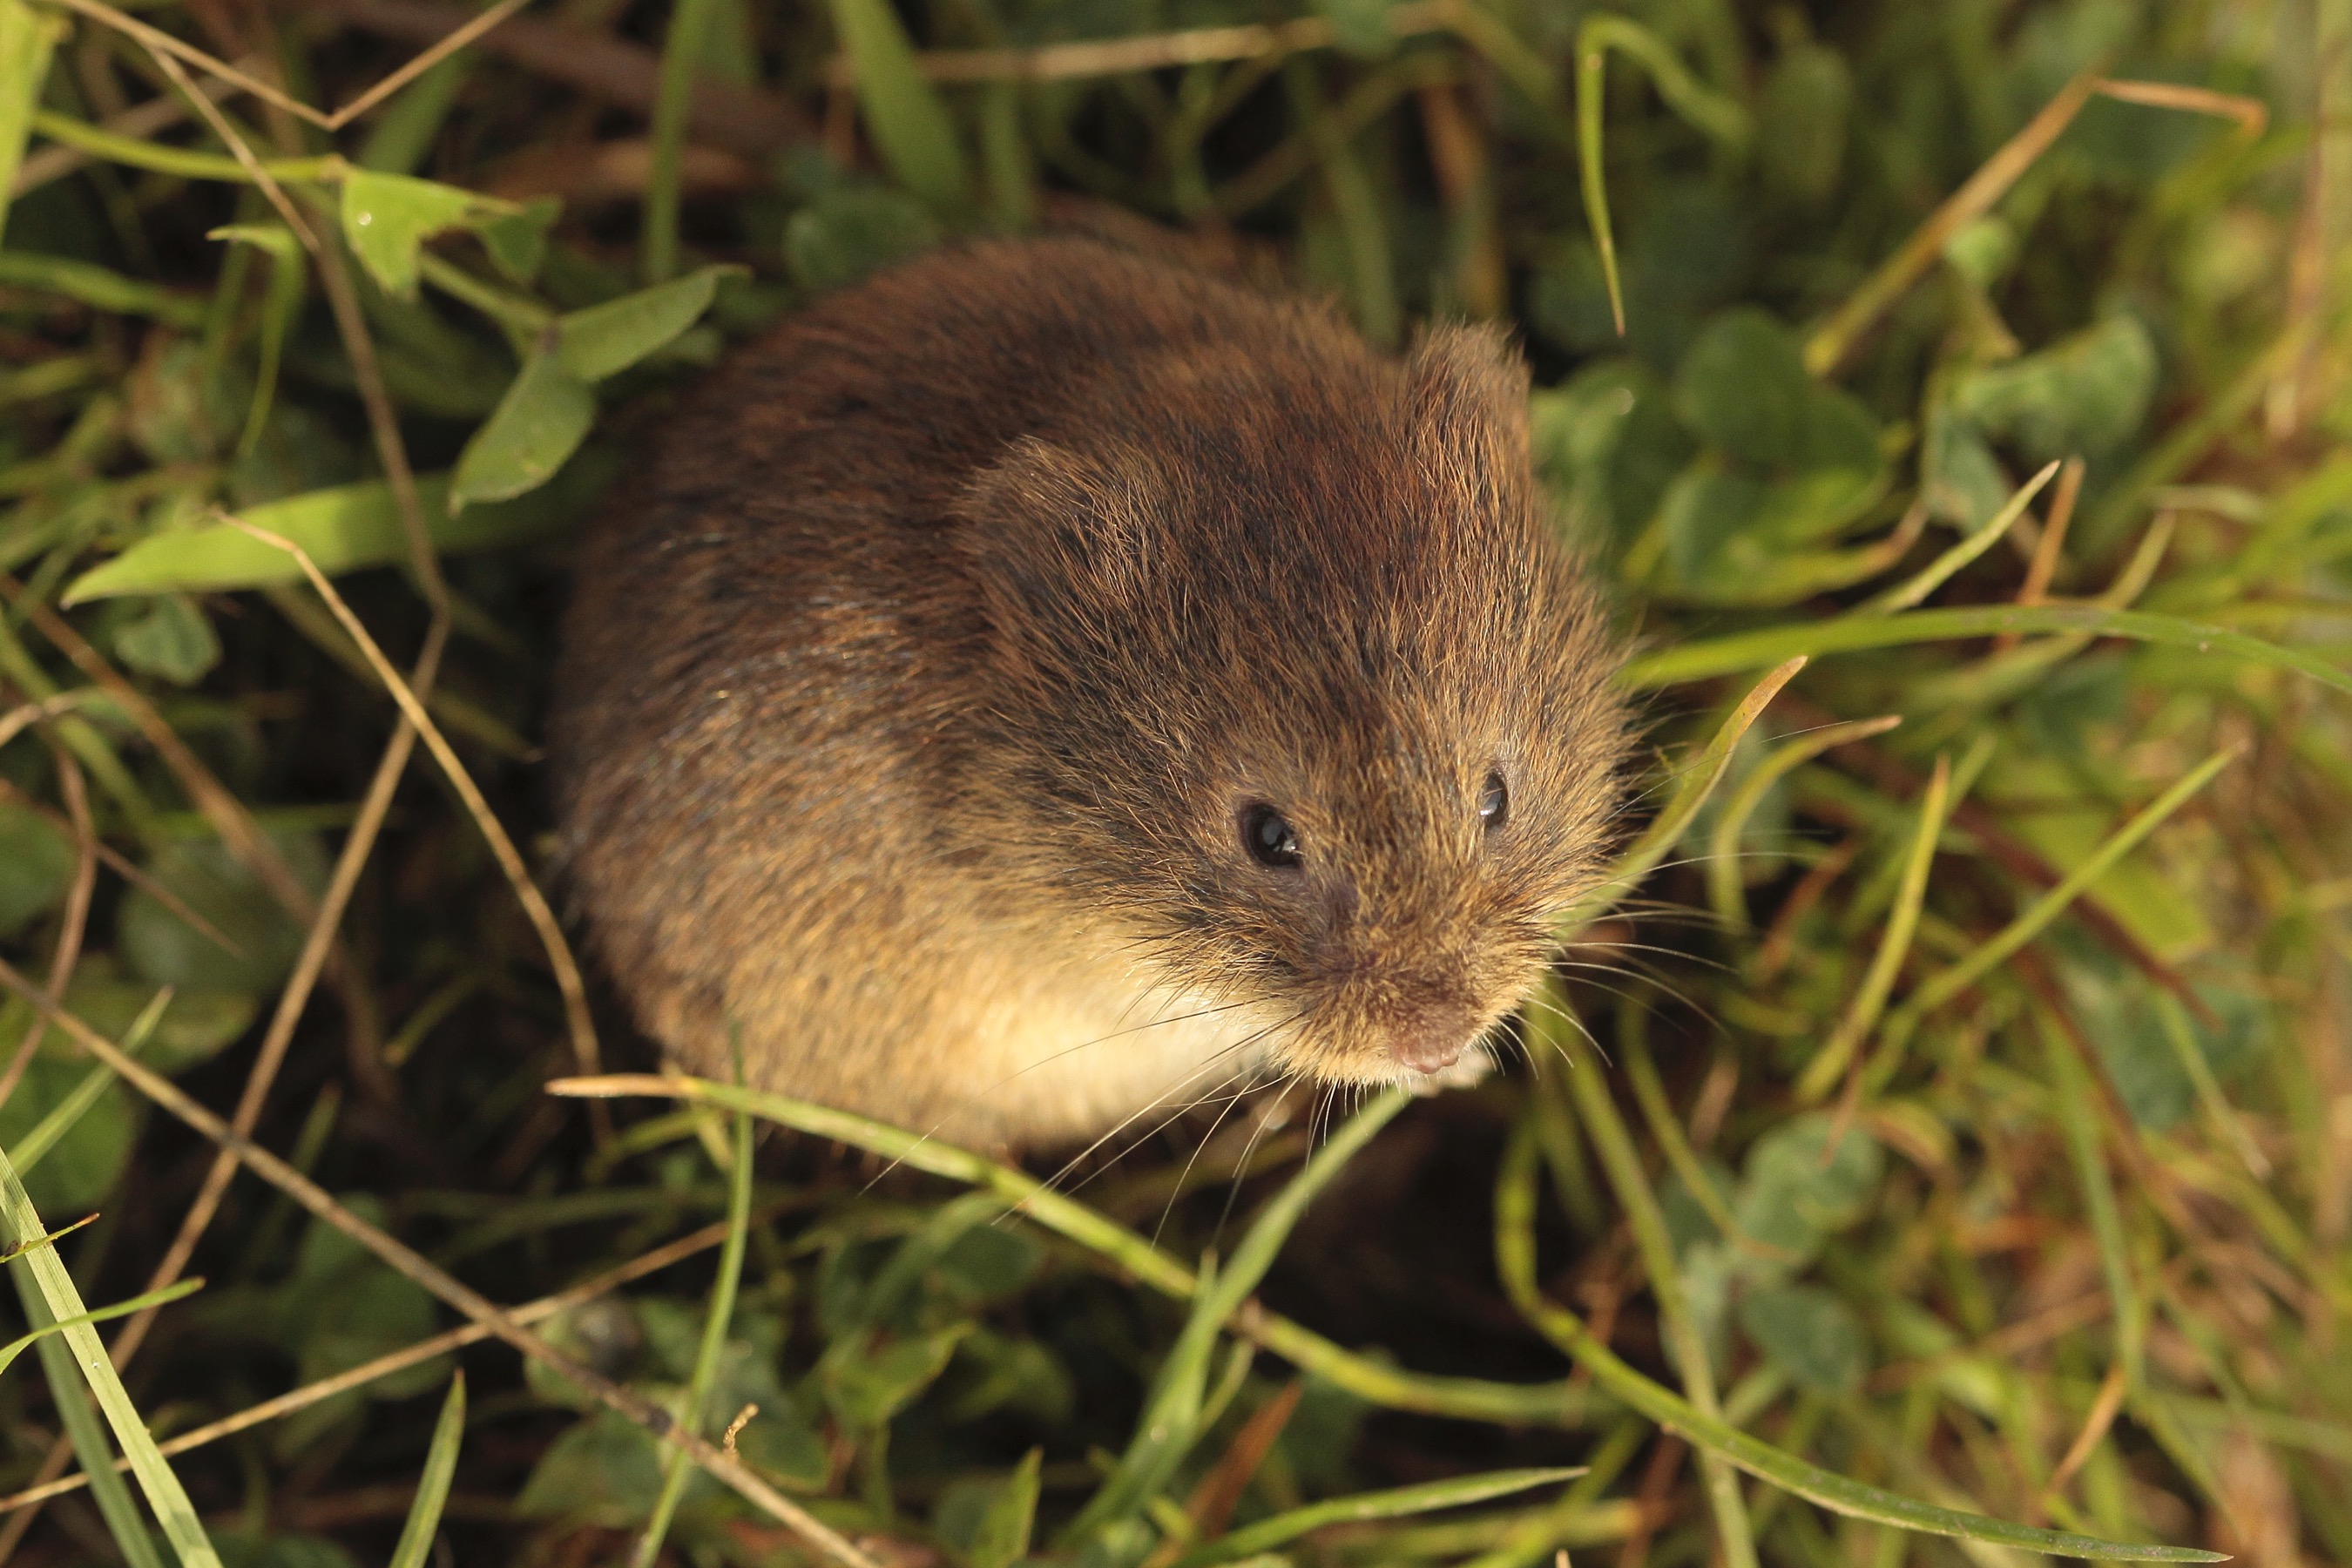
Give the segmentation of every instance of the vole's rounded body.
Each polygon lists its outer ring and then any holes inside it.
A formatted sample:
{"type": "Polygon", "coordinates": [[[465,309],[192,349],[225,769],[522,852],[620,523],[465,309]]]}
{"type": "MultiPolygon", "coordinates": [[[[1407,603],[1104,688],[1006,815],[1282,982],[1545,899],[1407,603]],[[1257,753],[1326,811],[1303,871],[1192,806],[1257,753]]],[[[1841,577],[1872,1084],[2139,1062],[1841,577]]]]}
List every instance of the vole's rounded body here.
{"type": "Polygon", "coordinates": [[[1592,883],[1613,799],[1622,719],[1608,689],[1613,654],[1589,596],[1541,519],[1528,469],[1525,373],[1491,333],[1441,329],[1400,361],[1379,356],[1323,308],[1264,297],[1087,241],[989,244],[925,258],[815,305],[740,354],[683,408],[584,547],[551,729],[563,858],[594,950],[649,1034],[688,1068],[730,1077],[733,1049],[754,1084],[980,1142],[1033,1144],[1078,1139],[1273,1072],[1368,1083],[1441,1073],[1521,1001],[1549,962],[1550,918],[1592,883]]]}

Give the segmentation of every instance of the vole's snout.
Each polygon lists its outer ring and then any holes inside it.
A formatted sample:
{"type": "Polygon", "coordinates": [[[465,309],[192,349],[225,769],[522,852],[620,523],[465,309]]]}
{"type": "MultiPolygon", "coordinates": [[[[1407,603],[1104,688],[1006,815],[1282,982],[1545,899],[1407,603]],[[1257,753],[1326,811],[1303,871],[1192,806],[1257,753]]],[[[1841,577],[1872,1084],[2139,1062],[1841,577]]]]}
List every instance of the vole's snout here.
{"type": "Polygon", "coordinates": [[[1440,1006],[1399,1027],[1389,1038],[1386,1049],[1401,1067],[1420,1074],[1433,1075],[1454,1066],[1475,1038],[1475,1020],[1465,1010],[1440,1006]]]}

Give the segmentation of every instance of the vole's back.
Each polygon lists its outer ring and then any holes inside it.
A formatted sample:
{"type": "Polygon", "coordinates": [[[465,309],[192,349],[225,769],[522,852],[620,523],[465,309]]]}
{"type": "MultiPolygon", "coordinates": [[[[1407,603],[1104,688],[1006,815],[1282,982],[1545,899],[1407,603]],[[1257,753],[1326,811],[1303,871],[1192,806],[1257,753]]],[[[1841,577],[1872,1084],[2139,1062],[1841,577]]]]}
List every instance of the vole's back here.
{"type": "MultiPolygon", "coordinates": [[[[1302,1028],[1292,996],[1254,995],[1246,964],[1186,928],[1224,918],[1185,902],[1237,869],[1244,916],[1276,921],[1314,878],[1257,889],[1265,867],[1236,856],[1232,793],[1272,788],[1284,766],[1248,752],[1253,714],[1221,715],[1220,679],[1160,665],[1266,666],[1265,687],[1316,685],[1359,616],[1301,616],[1328,648],[1292,648],[1219,578],[1274,505],[1318,538],[1364,528],[1371,559],[1388,494],[1347,475],[1395,445],[1405,412],[1352,432],[1299,409],[1400,408],[1401,374],[1318,310],[1262,298],[1081,241],[985,246],[924,259],[818,305],[744,352],[682,409],[583,548],[551,730],[564,858],[596,952],[649,1032],[688,1065],[786,1091],[975,1139],[1037,1141],[1096,1131],[1163,1097],[1196,1098],[1302,1028]],[[1280,502],[1286,461],[1333,476],[1295,504],[1280,502]]],[[[1473,616],[1524,642],[1531,593],[1596,639],[1581,600],[1538,542],[1533,580],[1507,614],[1473,616]]],[[[1483,1028],[1492,1006],[1466,979],[1447,1016],[1483,1028]]],[[[1601,791],[1613,748],[1613,710],[1588,736],[1601,791]]],[[[1382,579],[1410,596],[1411,550],[1382,579]]],[[[1308,914],[1328,927],[1328,888],[1308,914]]]]}

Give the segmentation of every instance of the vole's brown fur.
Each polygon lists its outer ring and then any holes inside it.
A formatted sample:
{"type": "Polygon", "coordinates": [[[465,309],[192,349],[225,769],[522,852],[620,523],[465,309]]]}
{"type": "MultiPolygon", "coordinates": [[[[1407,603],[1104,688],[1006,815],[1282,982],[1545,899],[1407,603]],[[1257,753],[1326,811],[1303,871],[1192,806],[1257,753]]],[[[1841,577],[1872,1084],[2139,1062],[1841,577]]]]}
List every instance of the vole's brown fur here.
{"type": "Polygon", "coordinates": [[[1445,1065],[1521,1002],[1549,961],[1549,918],[1591,883],[1612,805],[1622,717],[1608,686],[1613,654],[1590,597],[1540,517],[1528,472],[1525,370],[1490,331],[1438,328],[1400,362],[1378,355],[1322,307],[1269,299],[1087,241],[986,244],[921,258],[814,306],[743,353],[688,403],[584,548],[552,731],[563,855],[596,951],[649,1033],[689,1067],[729,1076],[732,1039],[753,1082],[899,1122],[999,1144],[1061,1142],[1210,1093],[1260,1068],[1353,1082],[1411,1079],[1445,1065]],[[1296,826],[1297,865],[1254,860],[1238,825],[1260,803],[1296,826]],[[1509,792],[1499,826],[1481,822],[1481,794],[1498,773],[1509,792]]]}

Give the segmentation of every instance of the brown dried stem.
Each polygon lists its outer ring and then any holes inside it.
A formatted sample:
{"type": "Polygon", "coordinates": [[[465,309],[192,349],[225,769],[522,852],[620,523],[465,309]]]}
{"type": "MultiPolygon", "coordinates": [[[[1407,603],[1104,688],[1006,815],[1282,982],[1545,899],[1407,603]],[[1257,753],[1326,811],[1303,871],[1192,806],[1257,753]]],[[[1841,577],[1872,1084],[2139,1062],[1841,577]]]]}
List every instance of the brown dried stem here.
{"type": "Polygon", "coordinates": [[[365,656],[377,677],[415,728],[471,815],[541,940],[562,996],[575,1055],[585,1071],[593,1072],[598,1052],[582,977],[561,926],[504,827],[415,692],[394,668],[355,614],[304,550],[285,538],[222,511],[214,515],[252,537],[289,553],[365,656]]]}
{"type": "MultiPolygon", "coordinates": [[[[1330,47],[1337,41],[1331,22],[1315,16],[1274,25],[1249,25],[1187,29],[1113,39],[1068,42],[1035,47],[924,51],[915,57],[917,68],[927,79],[942,82],[1046,81],[1125,74],[1200,64],[1276,57],[1330,47]]],[[[1451,29],[1460,8],[1447,0],[1394,5],[1387,14],[1391,37],[1397,38],[1451,29]]],[[[854,86],[854,68],[845,57],[827,61],[824,77],[829,87],[854,86]]]]}

